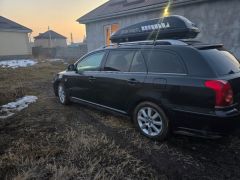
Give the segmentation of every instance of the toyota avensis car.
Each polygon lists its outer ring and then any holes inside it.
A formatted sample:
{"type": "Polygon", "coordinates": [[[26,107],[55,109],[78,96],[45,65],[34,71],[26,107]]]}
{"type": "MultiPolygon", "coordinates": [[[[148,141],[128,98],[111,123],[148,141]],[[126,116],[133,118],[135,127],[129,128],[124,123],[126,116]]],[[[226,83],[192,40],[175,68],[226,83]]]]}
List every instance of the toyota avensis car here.
{"type": "Polygon", "coordinates": [[[54,90],[60,101],[64,105],[70,102],[75,102],[93,106],[123,114],[130,116],[141,133],[149,138],[161,140],[165,139],[170,132],[203,137],[208,137],[215,138],[230,132],[234,129],[240,120],[240,65],[237,59],[221,45],[210,45],[191,40],[175,40],[142,41],[138,42],[124,43],[114,46],[106,47],[92,52],[83,57],[74,64],[69,66],[67,70],[59,73],[54,80],[54,90]]]}

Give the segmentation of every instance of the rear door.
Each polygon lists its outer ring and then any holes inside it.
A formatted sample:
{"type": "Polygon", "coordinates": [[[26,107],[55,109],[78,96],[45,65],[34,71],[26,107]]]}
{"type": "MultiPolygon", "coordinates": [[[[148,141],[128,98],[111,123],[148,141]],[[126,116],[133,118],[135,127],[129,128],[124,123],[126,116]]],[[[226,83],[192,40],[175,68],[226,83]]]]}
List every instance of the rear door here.
{"type": "Polygon", "coordinates": [[[187,97],[183,95],[184,91],[182,91],[183,85],[186,80],[187,72],[186,74],[186,69],[182,60],[180,56],[173,51],[158,49],[151,50],[143,50],[142,52],[145,59],[147,63],[148,69],[148,75],[145,82],[148,89],[147,91],[150,92],[149,98],[158,99],[160,104],[161,102],[164,107],[181,106],[185,102],[187,97]]]}
{"type": "Polygon", "coordinates": [[[147,69],[146,62],[143,57],[141,50],[137,50],[134,56],[130,69],[128,83],[127,87],[128,89],[128,97],[126,100],[126,109],[128,109],[132,107],[138,101],[142,98],[145,93],[146,88],[144,84],[145,80],[147,76],[147,69]]]}
{"type": "Polygon", "coordinates": [[[122,49],[124,50],[111,50],[108,56],[103,70],[99,75],[97,79],[97,87],[98,91],[99,99],[98,103],[105,106],[124,112],[127,111],[127,105],[130,99],[135,96],[136,90],[140,87],[142,82],[143,82],[146,75],[146,69],[143,58],[141,59],[139,57],[140,54],[135,50],[128,50],[122,49]]]}

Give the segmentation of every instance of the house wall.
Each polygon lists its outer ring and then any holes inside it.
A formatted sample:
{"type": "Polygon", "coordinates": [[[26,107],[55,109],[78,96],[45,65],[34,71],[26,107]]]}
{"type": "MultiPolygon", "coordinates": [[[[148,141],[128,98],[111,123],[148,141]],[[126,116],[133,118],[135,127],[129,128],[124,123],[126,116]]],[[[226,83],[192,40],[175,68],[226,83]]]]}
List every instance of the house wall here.
{"type": "MultiPolygon", "coordinates": [[[[171,14],[183,15],[192,21],[197,24],[201,31],[200,36],[199,34],[198,39],[205,42],[214,43],[224,43],[225,47],[230,50],[240,59],[240,15],[239,17],[240,1],[238,0],[209,0],[208,2],[204,2],[192,4],[184,6],[175,7],[171,9],[171,14]]],[[[149,19],[161,17],[162,10],[153,12],[140,14],[113,19],[97,22],[91,23],[86,25],[88,51],[91,51],[104,45],[104,26],[109,24],[118,23],[120,24],[120,28],[149,19]]]]}
{"type": "Polygon", "coordinates": [[[51,39],[51,44],[52,45],[49,45],[50,41],[49,43],[50,40],[48,39],[36,39],[34,42],[34,46],[37,47],[49,48],[49,46],[52,48],[57,47],[67,47],[67,44],[66,39],[51,39]]]}
{"type": "Polygon", "coordinates": [[[32,53],[29,42],[28,35],[27,33],[14,32],[10,32],[0,31],[0,56],[5,56],[3,57],[10,56],[18,56],[27,55],[31,55],[32,53]]]}

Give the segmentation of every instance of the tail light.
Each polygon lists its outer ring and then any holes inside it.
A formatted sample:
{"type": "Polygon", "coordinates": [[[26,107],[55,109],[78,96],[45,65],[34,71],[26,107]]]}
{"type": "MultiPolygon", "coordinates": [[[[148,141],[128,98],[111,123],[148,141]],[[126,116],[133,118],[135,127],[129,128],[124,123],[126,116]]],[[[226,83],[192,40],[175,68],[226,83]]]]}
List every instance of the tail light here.
{"type": "Polygon", "coordinates": [[[229,83],[229,82],[222,80],[209,80],[205,82],[205,87],[212,89],[215,93],[215,107],[224,107],[229,106],[233,104],[233,92],[230,84],[229,83]]]}

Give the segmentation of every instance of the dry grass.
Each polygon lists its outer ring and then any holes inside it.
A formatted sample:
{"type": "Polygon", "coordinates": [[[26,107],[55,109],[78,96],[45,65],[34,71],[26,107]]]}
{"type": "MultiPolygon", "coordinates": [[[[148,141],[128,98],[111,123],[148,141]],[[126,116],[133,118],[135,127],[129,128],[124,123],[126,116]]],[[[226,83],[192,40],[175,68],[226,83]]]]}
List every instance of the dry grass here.
{"type": "Polygon", "coordinates": [[[56,103],[51,84],[54,74],[64,69],[67,66],[57,62],[40,62],[37,65],[30,68],[21,68],[14,70],[0,68],[1,85],[0,86],[0,104],[4,104],[14,100],[25,95],[35,95],[39,98],[37,102],[32,105],[26,110],[13,117],[10,124],[4,122],[0,123],[0,128],[4,126],[4,132],[0,132],[0,144],[4,150],[0,151],[0,179],[14,179],[18,180],[37,179],[52,179],[56,180],[67,179],[155,179],[158,175],[150,166],[133,156],[130,151],[119,147],[112,138],[110,139],[103,133],[98,131],[93,125],[81,122],[79,118],[72,117],[76,112],[73,107],[66,108],[56,103]],[[8,137],[5,142],[3,137],[8,137]],[[7,146],[4,148],[3,141],[7,146]]]}
{"type": "Polygon", "coordinates": [[[113,116],[109,114],[105,113],[101,113],[100,111],[90,110],[86,109],[85,111],[92,115],[93,117],[97,119],[106,126],[111,128],[117,130],[119,134],[126,138],[132,145],[145,152],[146,154],[151,155],[153,151],[158,151],[159,153],[163,153],[168,155],[173,160],[177,162],[183,162],[187,166],[193,166],[197,168],[201,168],[201,164],[192,157],[191,155],[187,154],[176,148],[171,146],[166,142],[161,143],[157,142],[153,142],[150,140],[144,137],[137,131],[132,122],[128,119],[123,117],[113,116]]]}
{"type": "MultiPolygon", "coordinates": [[[[16,80],[11,87],[9,84],[13,82],[6,81],[8,82],[5,82],[1,81],[0,88],[0,105],[8,103],[10,101],[14,101],[14,100],[24,96],[26,93],[27,95],[28,88],[23,86],[22,80],[16,80]]],[[[5,78],[8,79],[11,81],[9,78],[5,78]]]]}
{"type": "Polygon", "coordinates": [[[239,137],[233,137],[220,141],[209,141],[184,137],[174,137],[163,143],[152,141],[140,135],[136,130],[131,122],[126,118],[119,117],[97,111],[73,104],[70,106],[63,106],[59,104],[53,92],[51,82],[53,78],[54,74],[66,68],[66,65],[61,62],[44,62],[40,61],[38,64],[30,68],[21,68],[16,70],[0,68],[0,105],[13,101],[17,98],[26,95],[34,95],[39,98],[36,103],[31,104],[28,108],[22,111],[11,118],[0,121],[0,179],[14,179],[18,180],[41,179],[52,179],[56,180],[67,179],[175,179],[240,179],[239,166],[240,168],[240,142],[239,137]]]}
{"type": "Polygon", "coordinates": [[[95,118],[99,120],[106,126],[114,128],[121,128],[126,129],[130,128],[134,129],[132,122],[131,124],[131,119],[126,117],[117,116],[113,116],[112,114],[101,112],[97,110],[91,109],[84,109],[84,111],[91,115],[95,118]]]}
{"type": "Polygon", "coordinates": [[[37,91],[36,86],[34,87],[32,83],[33,82],[39,82],[39,86],[43,82],[47,80],[52,80],[55,73],[66,68],[67,65],[65,65],[62,63],[54,62],[50,62],[42,63],[40,59],[38,64],[30,68],[29,67],[25,68],[19,68],[14,70],[10,68],[0,68],[0,105],[2,105],[12,101],[14,101],[18,98],[22,97],[25,95],[37,95],[41,94],[41,93],[37,91]]]}
{"type": "MultiPolygon", "coordinates": [[[[78,130],[70,129],[66,129],[61,134],[35,135],[34,139],[38,139],[35,143],[27,139],[22,138],[12,143],[11,148],[2,156],[0,156],[0,163],[1,171],[8,169],[12,169],[11,173],[7,174],[6,179],[14,179],[18,180],[29,179],[40,179],[44,178],[53,179],[113,179],[156,179],[154,171],[142,162],[134,157],[126,151],[115,144],[114,141],[110,140],[103,134],[95,134],[95,128],[89,125],[82,125],[78,130]]],[[[34,134],[34,132],[29,132],[30,134],[34,134]]]]}

